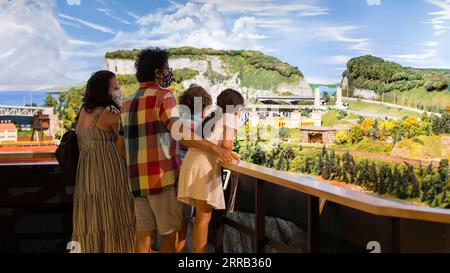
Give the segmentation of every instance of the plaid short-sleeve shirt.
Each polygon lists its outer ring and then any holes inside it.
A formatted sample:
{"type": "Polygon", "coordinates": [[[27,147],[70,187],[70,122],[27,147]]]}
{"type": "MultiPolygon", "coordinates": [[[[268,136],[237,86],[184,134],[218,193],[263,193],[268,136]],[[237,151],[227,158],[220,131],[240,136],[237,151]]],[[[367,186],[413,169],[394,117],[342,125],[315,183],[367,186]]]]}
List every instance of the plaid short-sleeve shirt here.
{"type": "Polygon", "coordinates": [[[126,160],[128,171],[129,184],[133,195],[135,197],[161,193],[163,189],[172,186],[177,182],[180,163],[178,142],[173,139],[169,129],[169,124],[179,118],[175,97],[170,91],[161,87],[157,84],[153,82],[141,83],[140,88],[124,102],[121,111],[121,128],[119,134],[124,136],[126,152],[126,160]]]}

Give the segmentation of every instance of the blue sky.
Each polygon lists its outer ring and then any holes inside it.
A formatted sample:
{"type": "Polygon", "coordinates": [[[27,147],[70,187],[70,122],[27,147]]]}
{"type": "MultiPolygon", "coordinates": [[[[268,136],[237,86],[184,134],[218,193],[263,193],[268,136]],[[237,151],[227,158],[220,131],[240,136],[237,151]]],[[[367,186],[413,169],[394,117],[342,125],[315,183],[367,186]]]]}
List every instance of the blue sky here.
{"type": "Polygon", "coordinates": [[[138,0],[0,0],[0,65],[4,70],[0,75],[0,89],[35,89],[85,81],[93,71],[99,70],[106,50],[141,48],[149,46],[173,47],[180,46],[211,47],[221,49],[256,49],[299,67],[309,82],[316,83],[338,82],[349,58],[367,54],[379,56],[408,66],[423,67],[450,68],[450,0],[230,0],[174,0],[170,1],[138,0]]]}

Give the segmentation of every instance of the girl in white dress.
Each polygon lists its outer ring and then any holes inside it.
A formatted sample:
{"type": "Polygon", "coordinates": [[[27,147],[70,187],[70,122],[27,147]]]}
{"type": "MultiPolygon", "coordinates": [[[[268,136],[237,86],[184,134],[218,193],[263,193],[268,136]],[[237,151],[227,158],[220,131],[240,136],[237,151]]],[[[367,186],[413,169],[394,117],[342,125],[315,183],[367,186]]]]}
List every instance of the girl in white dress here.
{"type": "MultiPolygon", "coordinates": [[[[193,230],[193,251],[197,253],[205,252],[207,243],[208,227],[211,216],[212,209],[225,209],[225,203],[221,177],[221,168],[219,164],[217,156],[207,151],[194,148],[189,148],[181,166],[179,178],[178,193],[178,198],[181,202],[195,206],[196,210],[196,215],[193,230]]],[[[212,113],[203,121],[202,128],[202,136],[207,140],[232,151],[233,140],[237,129],[240,110],[244,102],[244,98],[239,92],[232,89],[225,89],[217,98],[217,103],[218,109],[212,113]]]]}

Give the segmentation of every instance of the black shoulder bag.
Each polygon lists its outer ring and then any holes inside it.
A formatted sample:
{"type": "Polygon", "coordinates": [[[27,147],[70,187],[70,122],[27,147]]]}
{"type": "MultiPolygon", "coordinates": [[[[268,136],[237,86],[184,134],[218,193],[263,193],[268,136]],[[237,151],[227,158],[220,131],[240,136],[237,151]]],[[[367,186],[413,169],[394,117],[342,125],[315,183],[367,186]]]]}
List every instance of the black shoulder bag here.
{"type": "Polygon", "coordinates": [[[75,128],[76,128],[80,112],[79,112],[74,122],[71,127],[62,137],[59,145],[55,152],[56,157],[58,161],[60,167],[63,171],[72,175],[76,174],[79,157],[79,150],[76,132],[75,128]]]}

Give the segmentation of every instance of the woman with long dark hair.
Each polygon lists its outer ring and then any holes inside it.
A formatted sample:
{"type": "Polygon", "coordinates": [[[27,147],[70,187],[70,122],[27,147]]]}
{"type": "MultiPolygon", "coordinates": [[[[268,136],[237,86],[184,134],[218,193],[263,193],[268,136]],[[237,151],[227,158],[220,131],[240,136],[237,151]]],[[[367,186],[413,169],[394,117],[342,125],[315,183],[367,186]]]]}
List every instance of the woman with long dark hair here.
{"type": "Polygon", "coordinates": [[[76,241],[80,244],[82,252],[96,253],[107,252],[134,252],[134,230],[135,220],[132,199],[128,189],[127,176],[125,163],[117,148],[117,144],[120,115],[120,105],[121,93],[114,73],[107,71],[98,71],[91,76],[86,85],[86,92],[80,112],[76,128],[77,137],[80,154],[76,177],[76,181],[74,198],[73,227],[72,241],[76,241]]]}

